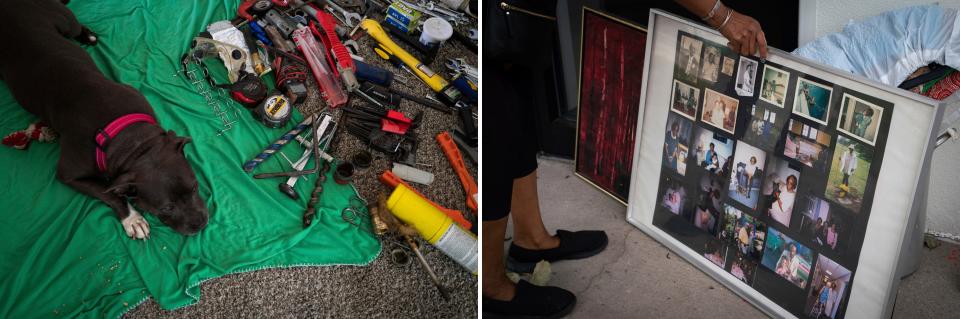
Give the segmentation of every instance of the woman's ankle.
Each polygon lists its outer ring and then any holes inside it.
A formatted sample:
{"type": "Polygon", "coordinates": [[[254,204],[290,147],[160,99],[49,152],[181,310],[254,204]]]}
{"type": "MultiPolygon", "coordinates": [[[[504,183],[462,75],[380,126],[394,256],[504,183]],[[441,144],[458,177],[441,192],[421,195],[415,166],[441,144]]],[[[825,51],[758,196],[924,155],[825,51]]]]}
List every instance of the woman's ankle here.
{"type": "Polygon", "coordinates": [[[517,286],[504,275],[500,275],[498,279],[490,279],[484,280],[483,291],[483,296],[489,298],[502,301],[509,301],[514,298],[517,286]]]}
{"type": "Polygon", "coordinates": [[[513,240],[514,244],[523,248],[531,250],[539,250],[550,249],[554,248],[559,247],[560,241],[558,237],[550,235],[545,236],[536,237],[530,236],[516,236],[513,240]]]}

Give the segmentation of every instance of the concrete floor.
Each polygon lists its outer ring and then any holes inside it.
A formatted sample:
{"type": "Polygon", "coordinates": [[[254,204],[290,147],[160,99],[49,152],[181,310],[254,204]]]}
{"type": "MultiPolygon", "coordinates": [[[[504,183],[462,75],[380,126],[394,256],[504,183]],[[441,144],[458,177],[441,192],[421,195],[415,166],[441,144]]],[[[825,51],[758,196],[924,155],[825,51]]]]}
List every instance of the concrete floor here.
{"type": "MultiPolygon", "coordinates": [[[[608,249],[598,255],[584,260],[558,262],[552,265],[553,274],[549,284],[569,289],[577,295],[578,303],[570,318],[597,317],[614,318],[637,317],[662,318],[761,318],[765,315],[731,291],[682,259],[626,221],[624,206],[575,176],[571,162],[552,159],[541,159],[539,173],[540,202],[546,226],[551,231],[558,229],[576,230],[591,229],[605,230],[610,238],[608,249]]],[[[945,244],[934,250],[924,249],[920,270],[902,283],[896,308],[894,318],[943,318],[960,316],[960,257],[960,249],[957,245],[945,244]]]]}

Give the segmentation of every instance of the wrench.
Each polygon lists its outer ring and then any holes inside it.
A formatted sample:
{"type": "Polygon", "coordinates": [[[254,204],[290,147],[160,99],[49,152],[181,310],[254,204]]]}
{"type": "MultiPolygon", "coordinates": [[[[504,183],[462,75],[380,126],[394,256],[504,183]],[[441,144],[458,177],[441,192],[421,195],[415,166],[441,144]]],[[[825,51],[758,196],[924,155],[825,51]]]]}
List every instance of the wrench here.
{"type": "Polygon", "coordinates": [[[446,20],[456,25],[460,25],[462,23],[460,18],[455,16],[451,16],[439,13],[432,10],[429,10],[425,7],[419,3],[418,4],[414,4],[408,1],[402,0],[397,0],[405,5],[410,8],[421,12],[431,16],[446,20]]]}
{"type": "Polygon", "coordinates": [[[344,46],[350,49],[350,53],[354,55],[359,55],[360,49],[360,45],[354,40],[350,39],[342,42],[344,46]]]}
{"type": "Polygon", "coordinates": [[[428,10],[440,14],[448,16],[455,17],[459,19],[463,18],[464,14],[459,12],[452,11],[447,9],[442,6],[437,6],[433,1],[427,1],[424,6],[428,10]]]}
{"type": "Polygon", "coordinates": [[[442,15],[447,17],[446,19],[452,22],[457,25],[462,24],[470,22],[463,13],[446,9],[443,5],[438,6],[432,1],[423,1],[421,0],[418,4],[432,13],[442,15]]]}
{"type": "Polygon", "coordinates": [[[343,17],[343,21],[349,28],[353,28],[354,26],[358,25],[362,18],[358,13],[351,12],[346,10],[338,5],[332,1],[327,1],[327,4],[332,8],[339,12],[343,17]]]}
{"type": "Polygon", "coordinates": [[[478,70],[473,66],[468,64],[465,59],[461,58],[451,58],[445,63],[445,67],[453,72],[451,76],[455,77],[456,74],[463,74],[472,81],[476,83],[478,76],[478,70]]]}

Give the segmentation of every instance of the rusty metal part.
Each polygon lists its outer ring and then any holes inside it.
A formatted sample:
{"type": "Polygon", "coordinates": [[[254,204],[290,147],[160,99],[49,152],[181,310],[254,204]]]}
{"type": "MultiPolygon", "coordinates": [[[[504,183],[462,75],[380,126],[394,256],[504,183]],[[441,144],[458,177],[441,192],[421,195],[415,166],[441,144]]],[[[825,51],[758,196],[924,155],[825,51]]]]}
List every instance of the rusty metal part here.
{"type": "Polygon", "coordinates": [[[428,273],[431,279],[445,301],[449,301],[450,297],[446,289],[441,283],[439,279],[435,273],[429,265],[422,254],[416,243],[411,236],[404,234],[403,236],[410,247],[414,252],[421,264],[425,269],[428,273]]]}
{"type": "MultiPolygon", "coordinates": [[[[311,225],[316,214],[316,209],[319,202],[319,195],[323,190],[322,184],[326,179],[326,173],[329,169],[330,164],[326,162],[323,165],[319,175],[315,181],[314,189],[303,216],[303,225],[305,229],[311,225]]],[[[315,156],[316,163],[320,163],[320,159],[319,156],[315,156]]]]}

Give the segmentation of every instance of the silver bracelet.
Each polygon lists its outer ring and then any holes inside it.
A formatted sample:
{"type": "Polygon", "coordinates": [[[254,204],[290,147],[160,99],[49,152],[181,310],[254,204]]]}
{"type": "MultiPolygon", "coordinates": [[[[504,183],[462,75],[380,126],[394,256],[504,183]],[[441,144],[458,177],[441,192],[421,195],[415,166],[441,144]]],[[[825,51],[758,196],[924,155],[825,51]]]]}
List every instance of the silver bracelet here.
{"type": "Polygon", "coordinates": [[[720,0],[717,0],[714,5],[712,9],[708,14],[707,16],[701,19],[705,21],[710,19],[713,18],[720,6],[720,0]]]}
{"type": "Polygon", "coordinates": [[[728,12],[723,22],[715,29],[720,30],[729,22],[729,21],[734,11],[733,9],[728,9],[728,12]]]}

